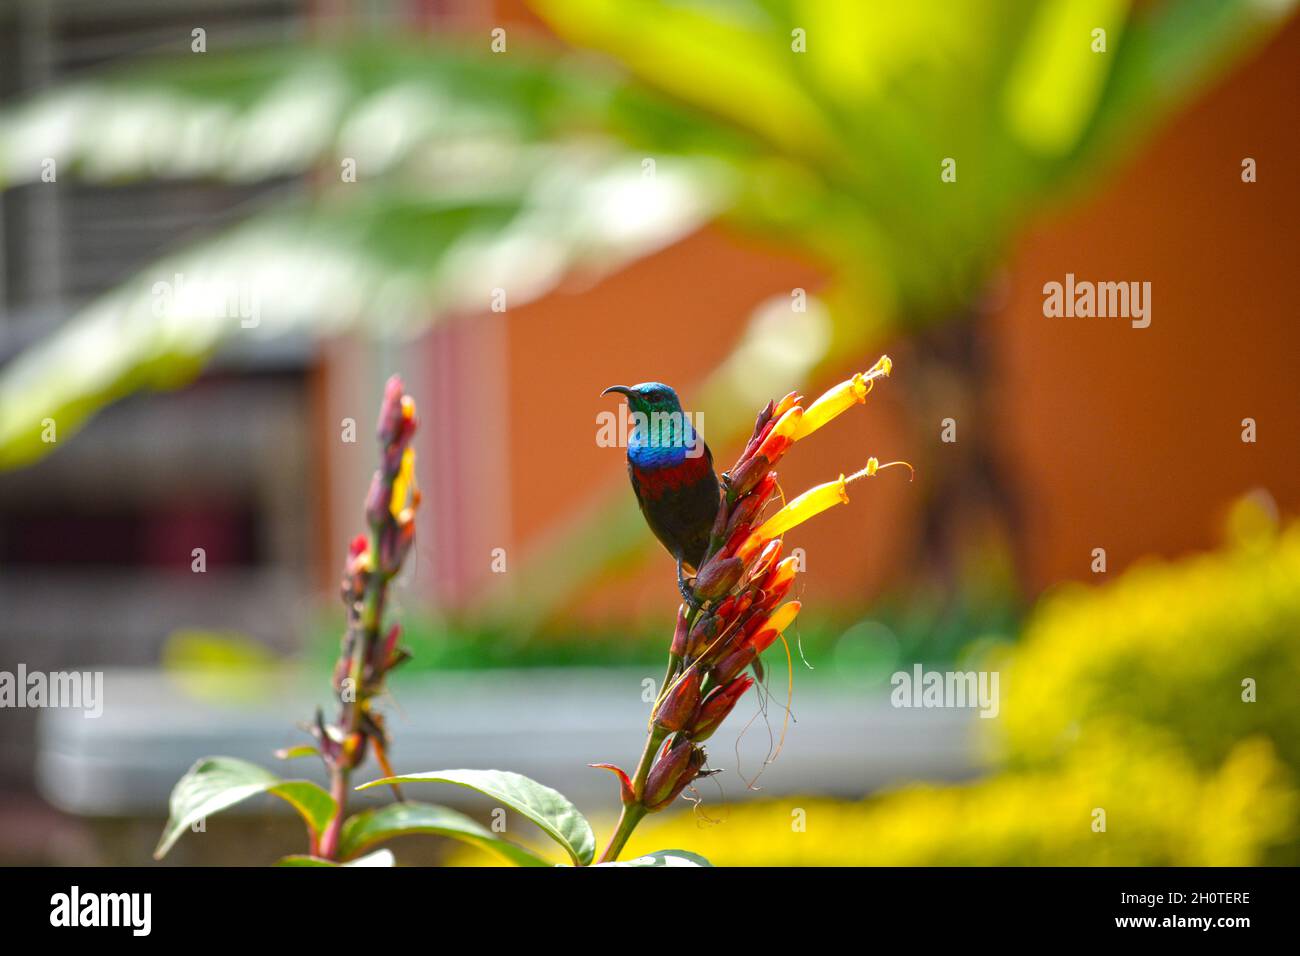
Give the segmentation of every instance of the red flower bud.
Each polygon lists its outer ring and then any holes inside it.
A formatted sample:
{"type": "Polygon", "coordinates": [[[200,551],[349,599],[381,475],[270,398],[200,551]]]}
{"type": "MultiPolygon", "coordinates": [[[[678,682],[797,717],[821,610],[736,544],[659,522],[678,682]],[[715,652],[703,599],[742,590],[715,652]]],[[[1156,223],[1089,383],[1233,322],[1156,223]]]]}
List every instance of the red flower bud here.
{"type": "Polygon", "coordinates": [[[755,597],[753,589],[748,589],[740,595],[727,616],[718,614],[707,641],[698,646],[692,646],[695,657],[699,658],[705,665],[726,655],[728,651],[742,643],[745,632],[745,621],[755,597]],[[718,634],[729,632],[725,641],[710,651],[710,646],[718,634]]]}
{"type": "Polygon", "coordinates": [[[401,632],[401,625],[395,622],[385,636],[383,642],[377,642],[372,650],[372,659],[371,664],[376,674],[380,674],[394,666],[394,662],[399,656],[397,645],[401,632]]]}
{"type": "Polygon", "coordinates": [[[686,657],[693,660],[702,654],[717,634],[721,619],[717,613],[704,612],[697,620],[691,629],[687,643],[686,657]]]}
{"type": "Polygon", "coordinates": [[[700,703],[701,689],[701,674],[698,668],[690,667],[670,687],[654,715],[655,723],[662,728],[674,732],[681,729],[691,721],[700,703]]]}
{"type": "Polygon", "coordinates": [[[369,545],[368,537],[364,534],[357,534],[350,543],[348,552],[349,558],[357,558],[367,550],[369,545]]]}
{"type": "Polygon", "coordinates": [[[764,456],[757,454],[746,460],[731,473],[728,492],[728,500],[736,501],[756,486],[763,478],[770,467],[770,461],[764,456]]]}
{"type": "Polygon", "coordinates": [[[712,677],[717,684],[726,684],[743,671],[757,658],[758,654],[755,648],[746,643],[737,647],[720,660],[712,669],[712,677]]]}
{"type": "Polygon", "coordinates": [[[404,386],[399,375],[394,374],[387,380],[380,409],[377,427],[378,436],[381,443],[386,446],[395,442],[401,433],[404,414],[403,406],[404,386]]]}
{"type": "Polygon", "coordinates": [[[736,558],[715,557],[706,563],[697,576],[694,589],[697,598],[704,600],[714,600],[727,594],[739,581],[744,571],[744,563],[736,558]]]}
{"type": "Polygon", "coordinates": [[[729,509],[728,502],[724,499],[720,504],[713,524],[710,533],[711,539],[721,538],[724,534],[729,520],[729,509]]]}
{"type": "Polygon", "coordinates": [[[383,574],[390,577],[398,573],[414,541],[414,520],[401,525],[389,524],[381,531],[379,565],[383,574]]]}
{"type": "Polygon", "coordinates": [[[755,682],[753,678],[748,676],[742,676],[734,679],[731,683],[715,688],[704,700],[689,730],[689,736],[698,743],[709,738],[732,711],[739,700],[755,682]]]}
{"type": "Polygon", "coordinates": [[[762,456],[774,465],[794,441],[793,437],[799,426],[803,411],[801,407],[796,405],[789,408],[774,424],[757,449],[756,457],[762,456]]]}
{"type": "Polygon", "coordinates": [[[779,557],[782,549],[782,540],[778,538],[769,542],[759,554],[750,571],[751,580],[765,575],[768,570],[779,557]]]}
{"type": "Polygon", "coordinates": [[[688,637],[686,607],[683,603],[679,607],[673,636],[669,652],[675,657],[684,657],[687,651],[688,637]]]}
{"type": "Polygon", "coordinates": [[[737,461],[744,462],[751,457],[753,453],[766,435],[774,416],[775,406],[771,400],[757,416],[751,438],[737,461]]]}
{"type": "Polygon", "coordinates": [[[755,516],[766,503],[776,485],[776,472],[767,471],[751,491],[737,502],[728,519],[725,531],[729,537],[738,527],[750,525],[755,516]]]}
{"type": "Polygon", "coordinates": [[[662,809],[672,802],[695,777],[703,764],[704,752],[685,737],[679,737],[661,756],[649,773],[642,802],[646,809],[653,812],[662,809]]]}
{"type": "Polygon", "coordinates": [[[365,501],[365,516],[370,526],[377,529],[389,518],[389,511],[390,487],[386,484],[382,473],[377,470],[373,475],[365,501]]]}

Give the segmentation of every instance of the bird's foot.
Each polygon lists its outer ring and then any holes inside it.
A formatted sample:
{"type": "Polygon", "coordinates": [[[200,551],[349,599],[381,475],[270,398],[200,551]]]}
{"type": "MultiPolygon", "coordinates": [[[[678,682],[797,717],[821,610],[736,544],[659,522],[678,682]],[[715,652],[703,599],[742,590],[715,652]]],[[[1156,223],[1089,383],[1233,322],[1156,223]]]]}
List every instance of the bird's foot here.
{"type": "Polygon", "coordinates": [[[679,591],[691,611],[697,611],[702,607],[702,602],[695,596],[689,580],[684,573],[681,560],[677,561],[677,571],[679,591]]]}

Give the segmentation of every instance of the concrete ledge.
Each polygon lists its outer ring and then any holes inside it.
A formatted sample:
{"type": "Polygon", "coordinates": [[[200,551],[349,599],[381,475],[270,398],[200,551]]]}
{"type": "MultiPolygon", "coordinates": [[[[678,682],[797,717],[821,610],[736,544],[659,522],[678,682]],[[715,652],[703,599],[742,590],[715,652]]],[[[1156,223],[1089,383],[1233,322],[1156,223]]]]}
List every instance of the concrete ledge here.
{"type": "MultiPolygon", "coordinates": [[[[68,812],[89,816],[164,815],[171,787],[198,757],[227,754],[253,761],[288,776],[325,780],[320,762],[310,757],[282,763],[272,756],[277,748],[310,741],[297,727],[320,705],[333,712],[322,674],[293,671],[237,681],[136,670],[106,672],[103,716],[89,720],[76,710],[44,710],[39,716],[37,782],[47,800],[68,812]]],[[[393,761],[398,772],[467,767],[510,769],[528,775],[564,792],[582,808],[608,808],[615,787],[608,775],[585,766],[598,760],[632,765],[644,740],[647,704],[641,700],[645,670],[570,669],[444,673],[397,680],[386,710],[395,742],[393,761]]],[[[853,798],[890,784],[917,779],[957,779],[978,773],[973,734],[978,720],[975,711],[896,709],[889,705],[889,684],[867,685],[796,674],[794,713],[782,754],[761,775],[760,794],[814,793],[853,798]]],[[[766,721],[751,693],[709,744],[710,765],[726,771],[706,783],[708,800],[738,800],[755,795],[744,782],[755,775],[780,734],[784,700],[771,700],[766,721]]],[[[445,803],[466,802],[467,791],[430,785],[412,790],[411,797],[445,803]]],[[[380,775],[371,763],[359,780],[380,775]]]]}

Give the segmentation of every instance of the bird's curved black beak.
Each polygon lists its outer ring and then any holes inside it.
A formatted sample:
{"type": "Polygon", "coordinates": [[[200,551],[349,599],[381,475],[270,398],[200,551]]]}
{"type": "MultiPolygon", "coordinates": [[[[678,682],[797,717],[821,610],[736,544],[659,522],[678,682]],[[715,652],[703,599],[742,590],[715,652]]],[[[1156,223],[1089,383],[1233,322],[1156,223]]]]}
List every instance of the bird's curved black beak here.
{"type": "Polygon", "coordinates": [[[617,385],[606,388],[600,395],[603,397],[611,393],[618,393],[627,396],[631,396],[633,392],[632,388],[625,386],[617,385]]]}

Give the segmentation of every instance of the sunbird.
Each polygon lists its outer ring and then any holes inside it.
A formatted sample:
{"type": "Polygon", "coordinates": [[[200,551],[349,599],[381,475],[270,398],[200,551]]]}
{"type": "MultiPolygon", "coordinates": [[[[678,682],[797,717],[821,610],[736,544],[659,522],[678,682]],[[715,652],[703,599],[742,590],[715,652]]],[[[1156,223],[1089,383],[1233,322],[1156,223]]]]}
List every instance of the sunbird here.
{"type": "Polygon", "coordinates": [[[601,395],[616,393],[625,395],[635,423],[627,445],[628,472],[636,499],[648,526],[676,561],[679,587],[689,604],[696,604],[687,581],[687,572],[693,575],[704,558],[720,505],[721,490],[709,447],[693,427],[673,388],[656,381],[632,386],[610,386],[601,395]]]}

